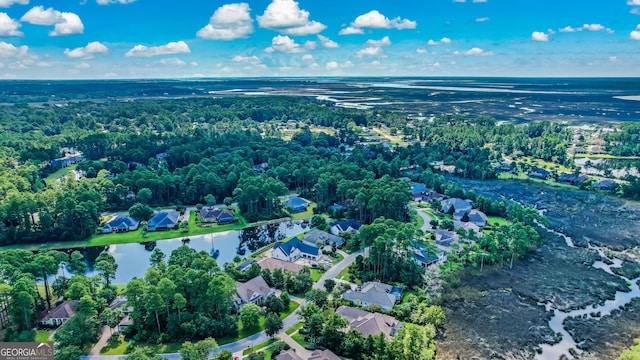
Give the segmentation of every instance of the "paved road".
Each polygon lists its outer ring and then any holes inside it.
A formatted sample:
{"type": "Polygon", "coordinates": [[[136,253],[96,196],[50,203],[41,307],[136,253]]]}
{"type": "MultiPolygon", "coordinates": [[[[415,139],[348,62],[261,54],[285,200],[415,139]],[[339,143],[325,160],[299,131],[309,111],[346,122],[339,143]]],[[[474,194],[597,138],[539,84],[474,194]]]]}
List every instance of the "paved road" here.
{"type": "Polygon", "coordinates": [[[323,274],[321,278],[313,286],[313,288],[316,289],[326,290],[324,285],[325,279],[334,279],[343,269],[347,267],[354,262],[357,256],[363,254],[362,249],[349,255],[341,251],[340,252],[345,258],[337,264],[333,266],[323,274]]]}
{"type": "Polygon", "coordinates": [[[101,335],[98,341],[94,347],[92,349],[89,354],[90,355],[99,355],[102,348],[106,346],[111,336],[111,332],[112,330],[106,325],[102,327],[101,331],[101,335]]]}
{"type": "Polygon", "coordinates": [[[432,227],[430,223],[432,220],[432,218],[419,208],[416,209],[416,210],[418,214],[424,221],[424,223],[421,229],[424,232],[428,231],[432,229],[432,227]]]}
{"type": "MultiPolygon", "coordinates": [[[[312,288],[326,290],[323,283],[327,279],[333,279],[345,268],[355,261],[357,256],[363,254],[362,249],[349,255],[341,251],[339,252],[344,256],[343,260],[333,266],[323,274],[319,281],[314,284],[312,288]]],[[[261,343],[269,339],[265,332],[263,331],[232,343],[220,346],[219,351],[228,350],[234,353],[238,352],[261,343]]],[[[299,322],[298,311],[299,308],[283,320],[283,330],[290,328],[299,322]]],[[[81,357],[81,360],[115,360],[124,358],[124,355],[100,356],[96,356],[90,355],[81,357]]],[[[175,360],[179,360],[181,356],[177,353],[169,354],[158,354],[166,359],[175,360]]],[[[306,304],[306,300],[293,297],[291,299],[301,304],[300,307],[306,304]]]]}

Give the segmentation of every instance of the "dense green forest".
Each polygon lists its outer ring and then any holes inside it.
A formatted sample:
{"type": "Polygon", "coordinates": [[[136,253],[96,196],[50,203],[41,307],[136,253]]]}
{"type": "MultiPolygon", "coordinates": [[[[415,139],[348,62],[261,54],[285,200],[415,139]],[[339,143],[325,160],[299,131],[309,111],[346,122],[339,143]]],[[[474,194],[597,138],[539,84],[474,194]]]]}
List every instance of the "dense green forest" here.
{"type": "Polygon", "coordinates": [[[267,97],[210,99],[152,100],[104,103],[82,102],[59,106],[36,107],[24,105],[4,106],[0,118],[0,245],[8,244],[86,239],[94,234],[100,222],[100,212],[108,210],[126,210],[142,199],[154,207],[203,203],[209,193],[220,202],[224,199],[237,202],[244,216],[251,221],[283,216],[277,198],[293,190],[317,202],[319,211],[337,201],[348,199],[355,200],[346,214],[368,223],[379,217],[403,221],[408,219],[406,204],[410,195],[406,182],[395,180],[403,175],[401,169],[433,170],[437,162],[455,166],[456,175],[487,180],[495,177],[495,163],[501,161],[502,155],[529,155],[562,163],[566,158],[565,139],[570,136],[563,126],[545,122],[519,126],[499,125],[491,118],[466,119],[459,116],[438,116],[432,121],[411,123],[399,113],[339,109],[307,99],[267,97]],[[405,147],[362,144],[361,126],[382,126],[399,129],[419,140],[405,147]],[[62,155],[62,148],[79,149],[87,159],[75,168],[84,176],[82,181],[46,179],[57,168],[46,163],[62,155]],[[292,140],[284,140],[282,127],[293,126],[292,140]],[[257,173],[252,166],[268,162],[267,172],[257,173]],[[334,130],[325,133],[310,130],[314,126],[327,126],[334,130]],[[339,149],[356,144],[347,155],[339,149]]]}

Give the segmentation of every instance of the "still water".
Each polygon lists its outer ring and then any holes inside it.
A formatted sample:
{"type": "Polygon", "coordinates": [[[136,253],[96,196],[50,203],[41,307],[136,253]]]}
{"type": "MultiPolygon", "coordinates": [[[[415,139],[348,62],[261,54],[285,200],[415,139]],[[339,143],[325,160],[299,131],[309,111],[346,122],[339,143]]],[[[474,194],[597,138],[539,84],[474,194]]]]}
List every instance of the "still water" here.
{"type": "MultiPolygon", "coordinates": [[[[125,284],[134,277],[142,278],[149,266],[149,257],[152,250],[157,247],[165,253],[167,260],[173,250],[184,244],[199,251],[211,252],[212,248],[220,251],[217,260],[220,266],[227,262],[231,262],[235,256],[247,256],[264,246],[275,241],[300,234],[306,230],[306,224],[296,224],[289,222],[278,223],[240,230],[203,235],[191,236],[187,238],[179,238],[146,243],[136,243],[62,250],[68,252],[78,250],[82,252],[88,264],[87,276],[97,275],[94,269],[96,257],[105,249],[114,257],[118,265],[114,284],[125,284]]],[[[68,270],[63,270],[57,275],[62,275],[64,271],[66,276],[70,275],[68,270]]]]}

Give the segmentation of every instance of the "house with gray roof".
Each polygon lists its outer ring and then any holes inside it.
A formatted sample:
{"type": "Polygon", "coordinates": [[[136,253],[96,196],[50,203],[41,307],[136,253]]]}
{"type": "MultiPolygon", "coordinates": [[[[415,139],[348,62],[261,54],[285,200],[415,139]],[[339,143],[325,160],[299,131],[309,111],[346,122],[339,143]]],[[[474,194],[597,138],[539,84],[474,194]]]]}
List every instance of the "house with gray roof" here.
{"type": "Polygon", "coordinates": [[[342,247],[345,242],[343,238],[339,236],[334,235],[321,230],[316,229],[304,234],[303,240],[310,244],[316,244],[321,241],[325,245],[331,245],[335,244],[337,248],[338,247],[342,247]]]}
{"type": "Polygon", "coordinates": [[[479,227],[487,226],[488,224],[488,219],[486,214],[481,211],[476,209],[472,209],[468,214],[468,222],[474,224],[479,227]]]}
{"type": "Polygon", "coordinates": [[[449,251],[454,243],[459,242],[459,235],[454,232],[446,230],[438,229],[435,232],[435,242],[438,247],[439,248],[445,251],[449,251]]]}
{"type": "Polygon", "coordinates": [[[234,222],[234,216],[232,212],[227,209],[223,209],[208,207],[203,207],[200,211],[202,222],[208,223],[215,222],[220,225],[221,224],[229,224],[234,222]]]}
{"type": "Polygon", "coordinates": [[[321,257],[321,250],[317,247],[304,242],[295,237],[284,243],[277,242],[274,246],[272,252],[272,257],[276,259],[292,262],[301,258],[316,261],[321,257]]]}
{"type": "Polygon", "coordinates": [[[359,230],[362,225],[363,224],[355,220],[349,219],[351,220],[337,221],[331,222],[329,225],[329,230],[333,235],[338,235],[342,232],[350,232],[356,234],[359,230]]]}
{"type": "Polygon", "coordinates": [[[236,282],[236,294],[234,297],[234,303],[236,308],[239,309],[245,304],[252,303],[259,304],[266,300],[268,296],[275,293],[275,290],[270,288],[262,276],[258,276],[244,283],[236,282]]]}
{"type": "Polygon", "coordinates": [[[45,326],[49,326],[56,327],[61,325],[72,317],[75,313],[75,308],[78,302],[77,299],[73,301],[65,301],[61,304],[49,312],[40,320],[40,324],[45,326]]]}
{"type": "Polygon", "coordinates": [[[419,243],[415,241],[411,241],[411,245],[413,248],[413,258],[416,263],[425,268],[426,268],[432,265],[442,264],[447,261],[447,256],[445,252],[440,249],[436,248],[430,248],[426,245],[419,243]]]}
{"type": "Polygon", "coordinates": [[[451,199],[441,200],[441,210],[446,213],[450,212],[451,207],[453,207],[455,211],[470,211],[472,208],[472,201],[458,198],[449,198],[451,199]]]}
{"type": "Polygon", "coordinates": [[[316,350],[312,352],[310,358],[309,356],[308,360],[340,360],[340,358],[336,354],[331,351],[327,349],[323,350],[316,350]]]}
{"type": "Polygon", "coordinates": [[[178,211],[173,210],[157,212],[148,222],[147,227],[148,231],[158,231],[172,229],[176,227],[179,220],[180,214],[178,211]]]}
{"type": "Polygon", "coordinates": [[[389,340],[405,325],[393,317],[388,315],[377,313],[373,313],[346,306],[340,306],[335,312],[339,315],[347,319],[348,323],[348,331],[353,329],[361,333],[364,337],[368,337],[368,335],[376,336],[383,334],[386,339],[389,340]]]}
{"type": "Polygon", "coordinates": [[[305,212],[310,203],[309,201],[300,197],[293,195],[289,195],[291,196],[286,197],[284,202],[283,207],[287,209],[292,213],[296,213],[305,212]]]}
{"type": "Polygon", "coordinates": [[[368,282],[364,284],[357,291],[348,290],[342,295],[342,299],[350,301],[357,306],[367,307],[373,305],[378,305],[384,310],[391,310],[396,302],[400,301],[401,297],[401,288],[399,297],[398,292],[393,286],[387,284],[376,282],[368,282]]]}
{"type": "Polygon", "coordinates": [[[105,234],[110,233],[116,233],[121,232],[134,231],[138,229],[140,221],[136,219],[131,217],[118,216],[111,220],[104,225],[101,231],[101,233],[105,234]]]}
{"type": "Polygon", "coordinates": [[[280,353],[280,354],[274,357],[275,360],[304,360],[292,350],[291,349],[280,353]]]}
{"type": "Polygon", "coordinates": [[[601,190],[610,190],[614,189],[617,185],[617,184],[614,180],[608,179],[603,179],[601,180],[596,182],[591,186],[594,188],[601,190]]]}

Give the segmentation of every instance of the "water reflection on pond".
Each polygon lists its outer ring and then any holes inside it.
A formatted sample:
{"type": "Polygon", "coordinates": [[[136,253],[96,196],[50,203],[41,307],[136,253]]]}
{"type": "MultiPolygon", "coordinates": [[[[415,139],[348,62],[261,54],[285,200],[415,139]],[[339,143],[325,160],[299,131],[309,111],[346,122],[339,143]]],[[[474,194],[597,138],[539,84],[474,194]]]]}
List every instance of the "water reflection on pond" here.
{"type": "Polygon", "coordinates": [[[118,267],[114,284],[125,284],[134,277],[143,277],[149,265],[149,254],[155,247],[160,248],[168,257],[173,250],[184,244],[199,251],[211,253],[212,248],[220,251],[217,258],[218,264],[222,265],[227,262],[231,262],[236,255],[247,256],[269,243],[302,233],[307,228],[306,224],[280,223],[233,231],[188,237],[188,241],[182,238],[143,243],[136,243],[85,248],[81,249],[70,249],[66,251],[80,250],[87,260],[88,266],[87,276],[96,275],[94,268],[95,260],[101,251],[106,248],[116,260],[118,267]]]}

